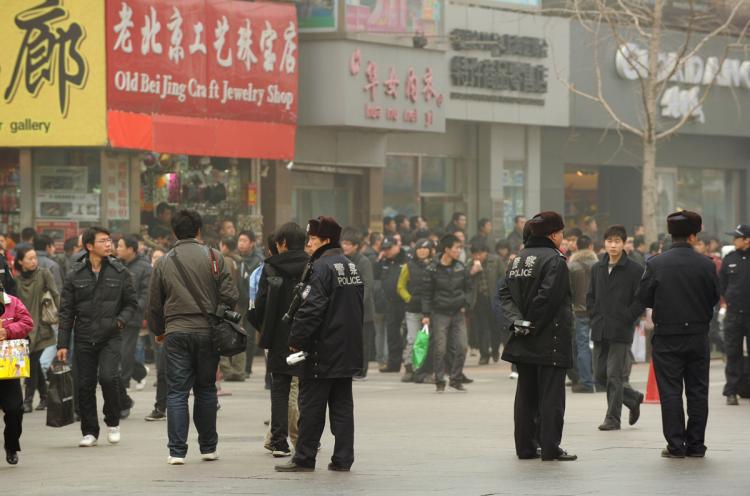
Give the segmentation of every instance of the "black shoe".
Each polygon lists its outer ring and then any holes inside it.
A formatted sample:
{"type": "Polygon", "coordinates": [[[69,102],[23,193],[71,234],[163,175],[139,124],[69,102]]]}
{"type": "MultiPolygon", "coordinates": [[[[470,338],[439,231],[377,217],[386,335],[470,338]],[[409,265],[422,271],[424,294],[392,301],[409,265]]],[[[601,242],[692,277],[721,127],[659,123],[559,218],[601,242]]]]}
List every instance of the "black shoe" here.
{"type": "Polygon", "coordinates": [[[451,381],[449,384],[450,387],[458,391],[463,392],[467,392],[467,389],[464,387],[462,382],[456,381],[451,381]]]}
{"type": "Polygon", "coordinates": [[[42,398],[40,401],[40,402],[35,409],[37,411],[41,411],[46,410],[47,406],[46,398],[42,398]]]}
{"type": "Polygon", "coordinates": [[[737,395],[733,394],[734,395],[728,395],[726,398],[726,404],[730,406],[738,406],[739,404],[738,398],[737,395]]]}
{"type": "Polygon", "coordinates": [[[470,384],[474,382],[475,381],[469,378],[464,374],[462,373],[459,379],[459,381],[463,384],[470,384]]]}
{"type": "Polygon", "coordinates": [[[595,389],[593,387],[587,386],[579,383],[574,385],[571,388],[571,392],[574,393],[591,393],[591,394],[595,393],[595,389]]]}
{"type": "Polygon", "coordinates": [[[130,416],[131,410],[134,406],[134,400],[130,399],[128,408],[123,409],[120,413],[120,419],[123,420],[127,419],[130,416]]]}
{"type": "Polygon", "coordinates": [[[351,468],[347,467],[344,467],[336,465],[333,463],[329,463],[328,466],[328,470],[330,471],[345,472],[349,472],[351,468]]]}
{"type": "Polygon", "coordinates": [[[538,459],[541,458],[541,448],[537,448],[534,454],[532,455],[528,455],[518,456],[519,459],[524,460],[538,459]]]}
{"type": "Polygon", "coordinates": [[[24,402],[23,406],[23,410],[25,414],[32,413],[33,411],[33,407],[31,403],[29,402],[24,402]]]}
{"type": "Polygon", "coordinates": [[[157,409],[154,409],[151,413],[144,418],[145,421],[157,421],[166,420],[166,416],[165,412],[163,412],[157,409]]]}
{"type": "Polygon", "coordinates": [[[687,457],[694,458],[705,458],[705,451],[703,452],[692,452],[688,451],[686,455],[687,457]]]}
{"type": "Polygon", "coordinates": [[[400,366],[398,367],[384,367],[379,369],[379,372],[384,373],[396,373],[400,372],[400,366]]]}
{"type": "Polygon", "coordinates": [[[661,457],[666,458],[679,459],[683,459],[685,458],[685,454],[679,453],[675,453],[671,452],[668,448],[664,448],[661,453],[661,457]]]}
{"type": "Polygon", "coordinates": [[[565,450],[560,450],[557,456],[552,458],[548,458],[542,457],[542,461],[573,461],[577,460],[577,456],[572,454],[568,454],[565,450]]]}
{"type": "Polygon", "coordinates": [[[478,365],[488,365],[489,363],[489,356],[485,356],[487,357],[480,357],[480,359],[478,363],[478,365]]]}
{"type": "Polygon", "coordinates": [[[293,461],[291,461],[286,464],[282,465],[275,465],[275,471],[280,472],[312,472],[316,469],[313,467],[306,467],[298,465],[293,461]]]}
{"type": "Polygon", "coordinates": [[[6,460],[8,464],[13,465],[17,465],[19,461],[18,457],[17,452],[14,451],[6,450],[6,460]]]}
{"type": "Polygon", "coordinates": [[[492,359],[494,363],[498,363],[500,356],[499,351],[493,351],[492,355],[492,359]]]}
{"type": "Polygon", "coordinates": [[[621,426],[612,422],[611,422],[606,421],[597,428],[601,431],[607,431],[620,430],[621,426]]]}
{"type": "Polygon", "coordinates": [[[641,393],[639,393],[638,401],[634,407],[634,408],[630,409],[629,418],[629,425],[635,425],[639,419],[640,415],[640,407],[644,400],[644,395],[641,393]]]}
{"type": "Polygon", "coordinates": [[[434,384],[436,384],[436,392],[441,393],[442,393],[445,391],[446,383],[445,381],[438,381],[434,384]]]}

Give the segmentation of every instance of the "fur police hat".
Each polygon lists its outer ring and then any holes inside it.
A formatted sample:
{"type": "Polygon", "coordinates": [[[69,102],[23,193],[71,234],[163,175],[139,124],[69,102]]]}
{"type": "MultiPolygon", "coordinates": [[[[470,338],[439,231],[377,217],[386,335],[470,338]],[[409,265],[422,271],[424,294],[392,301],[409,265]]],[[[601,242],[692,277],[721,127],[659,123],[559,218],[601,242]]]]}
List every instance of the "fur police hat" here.
{"type": "Polygon", "coordinates": [[[323,239],[329,239],[332,245],[339,245],[342,228],[333,217],[320,216],[316,219],[309,220],[307,230],[308,235],[317,237],[323,239]]]}
{"type": "Polygon", "coordinates": [[[667,217],[668,231],[670,235],[678,237],[685,238],[693,234],[696,234],[702,231],[702,224],[703,224],[701,216],[695,212],[684,210],[685,211],[676,212],[671,214],[667,217]]]}
{"type": "Polygon", "coordinates": [[[560,214],[552,211],[545,211],[535,215],[534,217],[527,222],[530,226],[531,234],[537,237],[544,237],[564,229],[564,221],[560,214]]]}

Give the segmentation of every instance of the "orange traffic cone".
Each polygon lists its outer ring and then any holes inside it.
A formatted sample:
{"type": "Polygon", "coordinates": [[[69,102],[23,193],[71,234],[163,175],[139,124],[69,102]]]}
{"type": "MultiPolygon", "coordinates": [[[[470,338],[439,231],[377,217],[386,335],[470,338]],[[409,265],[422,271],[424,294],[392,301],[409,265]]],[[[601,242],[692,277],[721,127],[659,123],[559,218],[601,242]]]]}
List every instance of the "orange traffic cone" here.
{"type": "Polygon", "coordinates": [[[660,398],[654,372],[653,359],[650,363],[648,379],[646,393],[644,403],[656,404],[660,404],[660,398]]]}

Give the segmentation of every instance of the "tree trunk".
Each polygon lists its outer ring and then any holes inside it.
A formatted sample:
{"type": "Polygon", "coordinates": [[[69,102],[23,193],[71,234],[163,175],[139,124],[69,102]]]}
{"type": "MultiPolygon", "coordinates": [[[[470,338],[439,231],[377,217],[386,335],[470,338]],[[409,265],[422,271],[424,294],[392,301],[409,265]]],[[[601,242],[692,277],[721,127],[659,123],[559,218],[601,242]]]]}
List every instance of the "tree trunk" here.
{"type": "Polygon", "coordinates": [[[659,222],[665,221],[665,219],[657,219],[657,203],[656,180],[656,159],[657,149],[656,142],[652,139],[645,137],[643,141],[643,165],[642,184],[643,188],[642,195],[642,219],[645,230],[645,238],[649,243],[657,240],[658,236],[658,228],[659,222]]]}

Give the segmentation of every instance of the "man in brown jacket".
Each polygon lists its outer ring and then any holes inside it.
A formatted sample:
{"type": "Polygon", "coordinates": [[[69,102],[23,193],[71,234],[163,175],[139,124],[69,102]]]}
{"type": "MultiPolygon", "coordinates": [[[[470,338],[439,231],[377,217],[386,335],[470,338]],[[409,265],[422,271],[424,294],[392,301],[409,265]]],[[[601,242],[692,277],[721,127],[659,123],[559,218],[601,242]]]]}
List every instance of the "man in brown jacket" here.
{"type": "Polygon", "coordinates": [[[592,248],[592,239],[585,235],[581,235],[576,242],[577,250],[570,258],[569,267],[575,319],[574,349],[577,353],[577,365],[579,376],[579,382],[572,387],[572,392],[579,393],[595,393],[595,386],[592,367],[592,354],[590,346],[590,322],[587,310],[586,297],[590,283],[592,266],[599,260],[592,248]]]}

